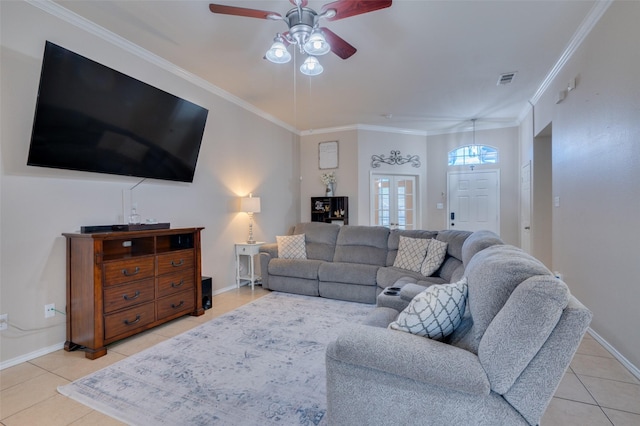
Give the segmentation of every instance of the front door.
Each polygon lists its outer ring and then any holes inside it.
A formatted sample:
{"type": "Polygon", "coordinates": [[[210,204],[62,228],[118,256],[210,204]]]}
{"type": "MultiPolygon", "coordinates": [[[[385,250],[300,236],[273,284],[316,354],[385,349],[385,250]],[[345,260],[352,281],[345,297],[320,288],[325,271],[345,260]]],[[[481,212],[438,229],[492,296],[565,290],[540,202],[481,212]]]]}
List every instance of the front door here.
{"type": "Polygon", "coordinates": [[[448,229],[454,229],[470,231],[489,230],[499,235],[500,231],[499,218],[500,203],[499,196],[500,183],[498,170],[484,170],[480,171],[460,172],[448,172],[448,229]]]}

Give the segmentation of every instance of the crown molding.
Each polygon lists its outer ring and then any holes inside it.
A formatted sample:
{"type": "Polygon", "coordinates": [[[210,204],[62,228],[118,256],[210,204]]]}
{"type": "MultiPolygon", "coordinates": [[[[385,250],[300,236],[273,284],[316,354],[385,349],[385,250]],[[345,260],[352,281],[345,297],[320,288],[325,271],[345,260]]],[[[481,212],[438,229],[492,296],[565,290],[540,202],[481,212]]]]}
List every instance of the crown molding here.
{"type": "MultiPolygon", "coordinates": [[[[597,0],[592,8],[574,34],[571,40],[558,60],[549,72],[539,87],[530,100],[531,104],[535,105],[562,69],[580,46],[584,40],[607,10],[614,0],[597,0]]],[[[519,118],[521,122],[531,107],[528,104],[524,109],[519,118]]]]}
{"type": "Polygon", "coordinates": [[[246,110],[295,134],[299,134],[298,130],[272,116],[241,99],[201,78],[116,34],[50,0],[25,0],[31,5],[78,28],[98,37],[117,47],[134,55],[185,80],[246,110]]]}
{"type": "Polygon", "coordinates": [[[360,124],[354,124],[352,125],[340,126],[336,127],[317,129],[313,129],[302,131],[298,134],[301,136],[308,136],[316,134],[322,134],[356,130],[356,131],[361,130],[381,132],[422,136],[427,136],[428,132],[423,130],[409,129],[383,126],[379,126],[360,124]]]}

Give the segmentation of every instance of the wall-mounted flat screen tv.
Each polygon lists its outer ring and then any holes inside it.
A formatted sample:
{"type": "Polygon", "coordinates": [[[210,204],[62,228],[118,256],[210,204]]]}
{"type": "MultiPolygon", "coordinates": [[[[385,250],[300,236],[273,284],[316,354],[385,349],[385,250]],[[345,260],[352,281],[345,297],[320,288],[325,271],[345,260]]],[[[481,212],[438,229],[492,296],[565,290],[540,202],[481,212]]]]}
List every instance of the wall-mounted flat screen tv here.
{"type": "Polygon", "coordinates": [[[192,182],[206,122],[208,110],[47,41],[45,48],[27,165],[188,182],[192,182]]]}

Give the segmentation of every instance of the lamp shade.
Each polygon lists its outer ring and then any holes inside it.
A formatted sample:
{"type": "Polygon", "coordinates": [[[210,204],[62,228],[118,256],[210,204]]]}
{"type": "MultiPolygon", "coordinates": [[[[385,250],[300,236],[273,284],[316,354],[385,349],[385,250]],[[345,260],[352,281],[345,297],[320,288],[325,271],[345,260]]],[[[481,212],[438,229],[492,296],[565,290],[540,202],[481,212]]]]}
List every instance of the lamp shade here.
{"type": "Polygon", "coordinates": [[[250,196],[241,198],[240,203],[240,210],[244,212],[251,213],[260,213],[261,209],[260,197],[254,197],[250,196]]]}

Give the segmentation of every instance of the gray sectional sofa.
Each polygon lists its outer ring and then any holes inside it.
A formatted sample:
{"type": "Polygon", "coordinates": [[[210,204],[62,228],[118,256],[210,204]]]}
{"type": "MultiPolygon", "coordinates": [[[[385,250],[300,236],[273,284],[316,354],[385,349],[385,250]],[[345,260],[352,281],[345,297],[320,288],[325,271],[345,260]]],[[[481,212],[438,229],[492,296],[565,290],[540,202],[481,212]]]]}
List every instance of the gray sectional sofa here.
{"type": "Polygon", "coordinates": [[[592,313],[570,294],[566,284],[559,280],[539,261],[513,246],[497,244],[478,250],[472,249],[472,245],[486,245],[488,239],[468,237],[462,251],[464,274],[468,287],[465,315],[453,333],[441,342],[407,332],[390,329],[389,325],[409,303],[410,293],[419,289],[414,282],[398,282],[401,289],[394,302],[384,299],[369,317],[365,325],[356,325],[329,344],[326,354],[328,419],[330,425],[538,425],[591,320],[592,313]]]}
{"type": "MultiPolygon", "coordinates": [[[[389,230],[385,227],[340,225],[317,222],[296,224],[287,234],[305,234],[307,259],[283,259],[278,257],[277,243],[263,245],[260,249],[260,262],[263,288],[278,291],[375,304],[378,296],[385,288],[392,286],[401,278],[414,285],[413,290],[433,284],[448,283],[456,280],[464,274],[463,244],[473,233],[466,231],[389,230]],[[400,236],[415,238],[434,238],[448,243],[446,256],[440,268],[429,277],[393,266],[398,250],[400,236]]],[[[470,241],[467,257],[471,257],[473,252],[490,245],[502,243],[494,233],[479,232],[470,241]]]]}

